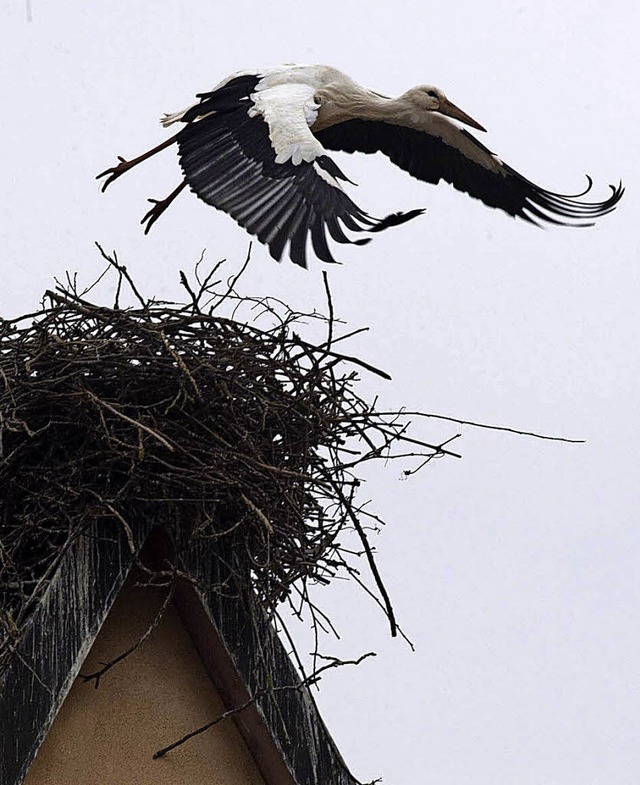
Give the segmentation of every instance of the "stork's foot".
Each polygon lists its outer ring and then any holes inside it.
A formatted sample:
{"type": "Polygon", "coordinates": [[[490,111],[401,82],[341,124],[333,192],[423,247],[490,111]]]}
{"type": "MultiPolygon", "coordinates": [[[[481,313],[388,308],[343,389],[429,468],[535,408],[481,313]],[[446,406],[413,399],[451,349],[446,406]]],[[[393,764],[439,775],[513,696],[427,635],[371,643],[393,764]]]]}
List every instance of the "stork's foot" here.
{"type": "Polygon", "coordinates": [[[162,200],[148,199],[148,200],[153,206],[144,216],[141,220],[141,224],[145,226],[144,233],[147,234],[152,226],[155,222],[169,206],[172,200],[168,197],[162,200]]]}
{"type": "Polygon", "coordinates": [[[114,167],[108,169],[98,175],[95,179],[107,178],[102,187],[103,193],[107,187],[115,180],[130,169],[173,144],[178,139],[179,132],[150,150],[131,160],[127,160],[120,156],[118,156],[119,163],[114,167]]]}
{"type": "Polygon", "coordinates": [[[106,176],[107,178],[102,185],[101,191],[104,192],[111,183],[138,163],[137,159],[129,161],[118,155],[118,160],[119,162],[117,166],[108,169],[95,176],[98,180],[106,176]]]}
{"type": "Polygon", "coordinates": [[[158,200],[151,198],[147,200],[153,205],[141,220],[141,224],[145,225],[144,232],[147,235],[150,229],[156,221],[170,205],[187,184],[185,179],[164,199],[158,200]]]}

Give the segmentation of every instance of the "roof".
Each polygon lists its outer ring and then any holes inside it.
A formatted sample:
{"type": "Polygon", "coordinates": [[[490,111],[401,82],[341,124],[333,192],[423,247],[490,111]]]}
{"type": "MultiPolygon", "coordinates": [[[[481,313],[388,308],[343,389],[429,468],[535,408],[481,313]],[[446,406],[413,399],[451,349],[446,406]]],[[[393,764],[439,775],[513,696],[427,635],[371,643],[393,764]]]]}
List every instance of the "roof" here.
{"type": "MultiPolygon", "coordinates": [[[[319,714],[308,688],[304,686],[267,616],[253,596],[234,584],[233,553],[221,553],[217,559],[203,558],[197,546],[187,553],[183,549],[175,566],[186,576],[176,582],[174,603],[228,711],[250,703],[233,718],[267,785],[353,785],[357,782],[349,772],[319,714]]],[[[153,570],[161,569],[174,548],[164,530],[145,523],[132,530],[114,526],[113,520],[96,519],[62,557],[44,597],[29,622],[20,643],[11,656],[0,683],[0,782],[4,785],[20,785],[79,671],[97,634],[128,574],[140,563],[153,570]]]]}

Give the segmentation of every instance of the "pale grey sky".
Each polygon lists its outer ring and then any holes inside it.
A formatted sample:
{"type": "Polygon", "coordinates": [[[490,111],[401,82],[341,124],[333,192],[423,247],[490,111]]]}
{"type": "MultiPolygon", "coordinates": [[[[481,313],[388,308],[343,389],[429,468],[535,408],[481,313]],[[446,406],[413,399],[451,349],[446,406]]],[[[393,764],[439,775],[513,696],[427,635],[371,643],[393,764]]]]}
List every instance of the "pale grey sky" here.
{"type": "MultiPolygon", "coordinates": [[[[54,277],[76,269],[88,280],[102,268],[92,243],[116,249],[145,291],[174,299],[180,295],[176,270],[192,266],[206,246],[211,261],[224,257],[239,267],[249,238],[234,222],[185,193],[144,238],[138,223],[150,197],[164,197],[181,177],[173,151],[151,161],[100,194],[94,176],[121,155],[132,156],[165,138],[157,121],[237,69],[291,62],[331,63],[373,89],[393,96],[418,83],[433,83],[490,130],[482,140],[516,169],[552,190],[578,192],[588,171],[595,180],[594,198],[605,198],[608,184],[623,178],[628,190],[618,210],[590,230],[535,230],[443,186],[436,188],[414,181],[383,158],[339,158],[359,205],[375,215],[426,206],[425,216],[377,236],[366,248],[338,248],[344,266],[330,269],[335,308],[351,327],[371,326],[350,350],[393,374],[391,384],[367,378],[363,386],[389,406],[401,406],[588,440],[585,446],[570,446],[466,429],[457,444],[465,459],[440,461],[406,482],[393,465],[372,473],[365,492],[389,526],[376,540],[381,568],[403,625],[417,649],[388,639],[384,618],[351,586],[341,585],[318,594],[340,626],[341,642],[325,641],[325,651],[350,657],[375,648],[380,656],[326,678],[318,700],[327,724],[356,776],[396,785],[430,782],[445,785],[636,785],[640,780],[640,689],[638,465],[639,424],[638,183],[640,178],[637,31],[640,25],[637,3],[613,1],[426,3],[419,0],[308,4],[290,0],[226,3],[31,1],[32,21],[27,21],[27,3],[11,0],[0,12],[0,50],[4,121],[0,128],[4,198],[0,207],[3,262],[0,314],[11,315],[32,310],[54,277]]],[[[255,246],[245,289],[283,298],[302,310],[324,305],[319,262],[307,273],[255,246]]],[[[435,440],[458,429],[422,422],[416,432],[435,440]]]]}

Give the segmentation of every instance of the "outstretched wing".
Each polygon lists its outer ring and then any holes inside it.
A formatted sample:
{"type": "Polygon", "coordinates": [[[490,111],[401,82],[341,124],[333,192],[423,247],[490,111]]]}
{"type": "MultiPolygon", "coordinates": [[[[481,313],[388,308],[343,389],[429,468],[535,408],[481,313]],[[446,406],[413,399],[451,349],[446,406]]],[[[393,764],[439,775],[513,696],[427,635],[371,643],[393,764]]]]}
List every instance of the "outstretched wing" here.
{"type": "Polygon", "coordinates": [[[281,85],[260,90],[260,77],[244,75],[230,81],[214,92],[200,96],[201,102],[184,113],[180,119],[187,124],[177,137],[181,167],[192,191],[205,202],[228,213],[244,228],[268,246],[272,256],[279,260],[288,241],[290,258],[297,264],[306,267],[306,246],[309,233],[316,256],[326,262],[335,262],[329,249],[325,229],[337,242],[363,244],[371,239],[349,240],[342,227],[355,231],[377,231],[413,218],[422,211],[394,215],[378,221],[359,208],[342,189],[338,181],[347,179],[309,130],[317,111],[312,89],[304,85],[281,85]]]}
{"type": "Polygon", "coordinates": [[[559,194],[541,188],[504,163],[467,131],[459,127],[440,114],[430,113],[424,122],[423,130],[383,122],[357,119],[346,121],[316,132],[315,136],[324,147],[330,150],[370,153],[380,151],[389,157],[392,162],[418,179],[435,184],[442,180],[491,206],[534,223],[540,221],[563,225],[592,225],[594,219],[613,210],[623,194],[622,184],[616,187],[610,186],[612,192],[608,199],[601,202],[590,202],[583,199],[593,184],[590,177],[585,192],[574,195],[559,194]]]}

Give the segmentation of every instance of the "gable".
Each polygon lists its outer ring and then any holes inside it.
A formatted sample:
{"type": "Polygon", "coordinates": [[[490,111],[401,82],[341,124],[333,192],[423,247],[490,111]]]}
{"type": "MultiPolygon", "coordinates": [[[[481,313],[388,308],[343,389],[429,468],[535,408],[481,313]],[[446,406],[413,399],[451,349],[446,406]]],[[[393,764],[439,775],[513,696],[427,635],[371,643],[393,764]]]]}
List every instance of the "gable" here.
{"type": "MultiPolygon", "coordinates": [[[[97,690],[92,683],[77,679],[64,702],[24,781],[26,785],[84,785],[95,780],[99,771],[101,784],[134,782],[138,785],[172,785],[178,781],[183,785],[263,785],[264,781],[233,722],[222,722],[158,760],[151,759],[154,752],[223,713],[226,709],[175,608],[170,603],[158,625],[140,647],[104,675],[97,690]]],[[[82,674],[92,673],[137,642],[153,624],[166,595],[166,588],[135,587],[135,580],[130,577],[114,604],[81,669],[82,674]]]]}
{"type": "MultiPolygon", "coordinates": [[[[229,566],[235,558],[232,551],[215,557],[196,544],[180,558],[179,568],[195,580],[177,580],[173,599],[178,615],[227,711],[246,705],[246,709],[233,715],[232,720],[267,785],[356,785],[319,714],[309,690],[300,683],[298,674],[268,617],[251,595],[238,592],[229,581],[229,566]],[[225,584],[224,592],[215,589],[225,584]]],[[[77,689],[77,673],[86,671],[85,659],[137,558],[153,570],[166,563],[171,554],[169,537],[162,529],[139,520],[130,531],[96,519],[61,558],[60,564],[0,679],[0,784],[18,785],[22,784],[68,693],[77,689]]],[[[160,743],[161,748],[199,727],[190,722],[187,727],[160,743]]],[[[167,668],[162,668],[150,691],[162,694],[167,668]]],[[[118,670],[117,666],[103,678],[99,691],[118,670]]],[[[207,713],[207,722],[220,715],[207,713]]],[[[144,654],[143,646],[133,656],[144,654]]]]}

